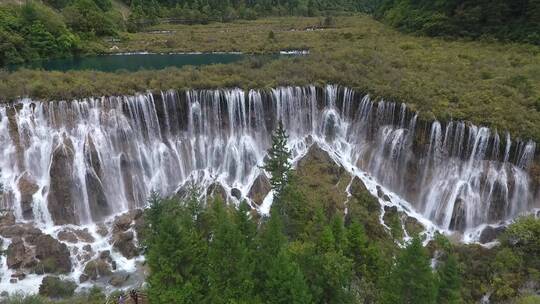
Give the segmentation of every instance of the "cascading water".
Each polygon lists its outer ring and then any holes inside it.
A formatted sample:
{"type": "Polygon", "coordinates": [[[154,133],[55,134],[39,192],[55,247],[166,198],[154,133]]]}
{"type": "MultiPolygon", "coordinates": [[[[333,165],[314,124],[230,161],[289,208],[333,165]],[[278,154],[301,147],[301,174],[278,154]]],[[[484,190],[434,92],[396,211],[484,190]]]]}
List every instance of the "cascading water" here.
{"type": "MultiPolygon", "coordinates": [[[[366,184],[380,185],[410,212],[423,217],[442,230],[472,231],[487,224],[499,224],[540,206],[536,186],[527,171],[534,160],[535,142],[513,142],[507,133],[503,141],[495,131],[462,122],[452,121],[444,125],[435,120],[428,130],[419,126],[417,114],[408,110],[404,104],[371,101],[369,97],[345,88],[329,86],[322,89],[314,87],[283,87],[268,91],[212,90],[179,92],[167,91],[159,95],[145,94],[127,97],[92,98],[68,102],[36,102],[26,99],[15,104],[0,106],[0,180],[3,186],[2,208],[13,210],[18,222],[30,221],[47,232],[59,225],[91,225],[126,210],[143,207],[147,196],[153,190],[165,195],[173,194],[192,179],[205,187],[218,182],[228,191],[236,187],[243,198],[247,197],[251,186],[259,175],[271,134],[278,120],[282,121],[289,134],[289,143],[295,160],[305,154],[312,143],[316,143],[353,174],[359,175],[366,184]],[[21,185],[30,183],[35,189],[29,199],[21,185]]],[[[266,213],[269,206],[267,202],[254,208],[266,213]]],[[[375,186],[367,186],[376,195],[375,186]]]]}

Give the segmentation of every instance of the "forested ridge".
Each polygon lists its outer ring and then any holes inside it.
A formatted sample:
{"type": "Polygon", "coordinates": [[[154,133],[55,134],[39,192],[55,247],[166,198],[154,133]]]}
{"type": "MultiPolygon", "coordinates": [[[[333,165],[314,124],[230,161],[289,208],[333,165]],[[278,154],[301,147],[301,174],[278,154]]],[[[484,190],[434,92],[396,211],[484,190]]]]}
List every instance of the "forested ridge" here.
{"type": "Polygon", "coordinates": [[[421,0],[383,0],[376,6],[375,15],[382,20],[399,29],[408,32],[413,32],[433,36],[456,36],[476,38],[482,37],[524,42],[535,44],[540,44],[540,1],[532,0],[445,0],[441,1],[421,0]]]}

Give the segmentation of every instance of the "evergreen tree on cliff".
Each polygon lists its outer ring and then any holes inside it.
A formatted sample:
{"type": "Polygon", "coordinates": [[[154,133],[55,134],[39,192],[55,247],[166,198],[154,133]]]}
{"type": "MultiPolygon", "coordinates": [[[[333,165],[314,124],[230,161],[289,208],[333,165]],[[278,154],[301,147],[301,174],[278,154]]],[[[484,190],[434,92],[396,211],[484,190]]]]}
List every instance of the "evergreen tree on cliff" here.
{"type": "Polygon", "coordinates": [[[436,293],[435,278],[432,272],[429,257],[419,238],[415,237],[412,241],[400,254],[391,272],[387,282],[383,297],[383,303],[415,303],[432,304],[436,303],[436,293]]]}
{"type": "Polygon", "coordinates": [[[279,121],[277,127],[277,128],[272,136],[272,145],[268,152],[268,159],[263,167],[266,171],[270,173],[271,177],[270,181],[271,187],[274,192],[274,199],[280,200],[279,199],[289,180],[291,171],[291,165],[289,161],[291,154],[287,146],[288,137],[281,121],[279,121]]]}
{"type": "Polygon", "coordinates": [[[460,275],[458,265],[456,258],[453,254],[449,254],[447,261],[440,267],[438,271],[439,283],[437,303],[446,304],[453,304],[462,303],[460,292],[460,275]]]}

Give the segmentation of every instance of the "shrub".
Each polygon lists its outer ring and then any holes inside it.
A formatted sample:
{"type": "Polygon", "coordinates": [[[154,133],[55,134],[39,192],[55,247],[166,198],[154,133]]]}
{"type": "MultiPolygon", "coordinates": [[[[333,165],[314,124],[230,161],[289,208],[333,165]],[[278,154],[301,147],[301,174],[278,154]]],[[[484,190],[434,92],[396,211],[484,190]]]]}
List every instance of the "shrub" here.
{"type": "Polygon", "coordinates": [[[39,288],[39,294],[45,296],[52,298],[62,298],[69,297],[73,296],[75,290],[77,286],[75,282],[68,280],[63,280],[58,277],[50,276],[45,276],[39,288]]]}

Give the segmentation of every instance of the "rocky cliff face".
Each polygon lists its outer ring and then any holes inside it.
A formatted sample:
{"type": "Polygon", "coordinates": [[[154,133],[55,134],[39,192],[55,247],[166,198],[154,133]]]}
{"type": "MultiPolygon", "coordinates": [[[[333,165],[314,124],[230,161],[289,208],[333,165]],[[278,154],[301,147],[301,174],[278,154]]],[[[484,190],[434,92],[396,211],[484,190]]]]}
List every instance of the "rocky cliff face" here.
{"type": "Polygon", "coordinates": [[[7,265],[16,280],[21,278],[20,273],[67,272],[74,270],[85,275],[74,280],[99,280],[115,275],[115,285],[140,255],[138,243],[142,218],[138,210],[144,207],[151,190],[164,195],[186,195],[189,184],[194,183],[204,188],[203,196],[219,196],[232,204],[247,199],[255,212],[267,212],[271,202],[265,199],[270,192],[268,177],[261,169],[274,125],[281,119],[288,133],[290,147],[304,187],[314,190],[310,200],[319,200],[331,210],[339,210],[349,217],[363,217],[368,230],[381,237],[403,238],[413,231],[436,229],[459,234],[464,241],[492,240],[498,227],[520,214],[540,208],[534,142],[514,141],[508,136],[464,122],[451,121],[446,123],[419,121],[417,114],[400,104],[371,101],[368,96],[337,86],[321,87],[287,87],[264,91],[221,90],[176,92],[46,103],[25,100],[13,105],[0,105],[0,180],[4,186],[1,207],[7,211],[0,229],[0,235],[6,239],[4,247],[12,253],[7,265]],[[490,230],[482,233],[487,224],[490,230]]]}

